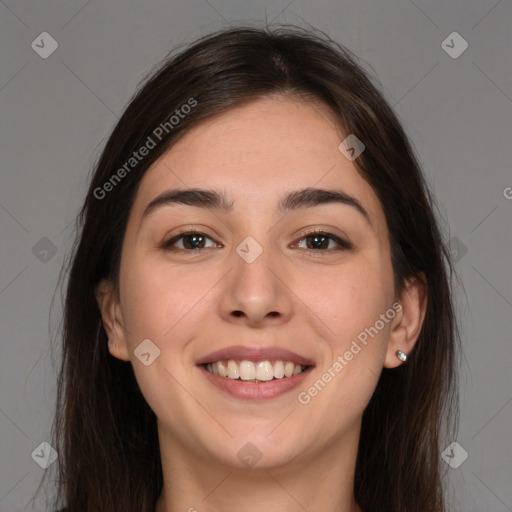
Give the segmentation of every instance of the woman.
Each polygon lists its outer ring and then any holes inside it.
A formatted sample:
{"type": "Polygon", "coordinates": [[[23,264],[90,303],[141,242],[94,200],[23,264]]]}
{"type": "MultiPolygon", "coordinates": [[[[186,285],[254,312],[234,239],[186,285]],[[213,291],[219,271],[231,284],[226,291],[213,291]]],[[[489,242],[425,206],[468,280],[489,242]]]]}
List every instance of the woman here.
{"type": "Polygon", "coordinates": [[[450,288],[451,265],[434,213],[434,204],[405,133],[390,107],[350,52],[327,38],[291,26],[275,30],[230,29],[205,37],[166,61],[147,81],[127,107],[107,143],[96,168],[79,220],[79,233],[70,264],[66,301],[62,359],[54,432],[60,462],[57,504],[69,511],[146,511],[157,512],[226,510],[440,512],[447,510],[440,452],[451,439],[444,435],[455,431],[457,406],[455,371],[457,338],[450,288]]]}

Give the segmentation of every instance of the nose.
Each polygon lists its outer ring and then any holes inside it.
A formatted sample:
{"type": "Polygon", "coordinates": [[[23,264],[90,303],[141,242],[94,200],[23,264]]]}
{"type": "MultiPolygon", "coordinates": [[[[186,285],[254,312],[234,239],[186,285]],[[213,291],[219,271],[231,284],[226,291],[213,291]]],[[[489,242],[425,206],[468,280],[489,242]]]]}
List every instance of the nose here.
{"type": "Polygon", "coordinates": [[[235,252],[232,259],[233,266],[223,282],[220,304],[220,313],[223,319],[231,323],[243,324],[252,327],[276,326],[288,322],[292,316],[293,306],[293,293],[290,287],[290,278],[287,274],[283,260],[272,250],[264,248],[260,255],[253,261],[245,259],[235,252]]]}

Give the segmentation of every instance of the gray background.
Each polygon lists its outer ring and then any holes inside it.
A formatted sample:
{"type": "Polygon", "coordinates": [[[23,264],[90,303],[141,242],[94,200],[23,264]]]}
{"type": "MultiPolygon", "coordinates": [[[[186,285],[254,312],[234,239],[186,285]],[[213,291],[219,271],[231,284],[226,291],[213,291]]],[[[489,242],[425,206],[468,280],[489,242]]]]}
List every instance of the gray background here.
{"type": "MultiPolygon", "coordinates": [[[[450,469],[455,510],[512,512],[512,464],[510,435],[512,412],[511,351],[512,275],[510,264],[512,195],[512,151],[510,141],[512,120],[511,43],[512,2],[508,0],[437,1],[404,0],[380,1],[288,0],[279,1],[193,0],[188,2],[71,0],[66,2],[5,0],[0,2],[0,117],[1,121],[0,256],[0,511],[23,511],[44,472],[30,455],[49,435],[54,404],[56,368],[49,351],[49,308],[63,260],[72,240],[72,222],[85,193],[88,176],[103,143],[143,75],[175,46],[230,24],[273,22],[316,25],[365,60],[365,67],[379,76],[385,94],[409,133],[444,216],[446,237],[451,237],[461,281],[457,296],[465,355],[461,378],[461,422],[457,441],[470,455],[457,469],[450,469]],[[44,60],[30,45],[45,30],[59,43],[56,51],[44,60]],[[440,45],[455,30],[470,46],[457,58],[452,58],[440,45]]],[[[61,309],[57,303],[51,325],[56,329],[61,309]]],[[[457,51],[460,43],[448,41],[457,51]]]]}

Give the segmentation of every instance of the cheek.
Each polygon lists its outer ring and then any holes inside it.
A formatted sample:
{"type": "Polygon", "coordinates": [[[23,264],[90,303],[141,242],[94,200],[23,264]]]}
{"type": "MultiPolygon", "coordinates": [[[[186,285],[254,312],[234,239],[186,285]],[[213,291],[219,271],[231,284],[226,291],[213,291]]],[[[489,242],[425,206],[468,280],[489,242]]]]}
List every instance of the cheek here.
{"type": "Polygon", "coordinates": [[[323,322],[327,328],[326,335],[332,345],[341,348],[348,343],[364,329],[374,325],[377,319],[391,307],[393,299],[393,287],[391,271],[381,264],[362,260],[360,264],[341,267],[334,271],[320,275],[307,274],[302,280],[300,296],[305,298],[308,305],[318,316],[323,322]]]}
{"type": "Polygon", "coordinates": [[[358,264],[348,266],[330,274],[316,290],[315,296],[310,296],[312,304],[321,304],[321,308],[317,312],[329,329],[325,339],[329,345],[325,360],[321,362],[321,372],[327,372],[325,379],[330,380],[329,389],[317,404],[326,403],[337,404],[341,407],[348,407],[354,412],[361,411],[369,400],[373,392],[384,362],[391,325],[391,317],[385,317],[385,321],[381,321],[381,315],[385,315],[392,307],[394,292],[391,264],[387,265],[385,259],[368,258],[359,260],[358,264]]]}
{"type": "Polygon", "coordinates": [[[164,262],[152,260],[150,265],[141,257],[139,262],[136,258],[126,261],[126,266],[123,278],[125,283],[122,292],[121,302],[123,306],[123,316],[126,320],[125,324],[129,337],[129,344],[136,342],[140,337],[152,337],[167,345],[167,339],[179,340],[181,338],[175,334],[182,331],[187,322],[181,322],[186,316],[195,314],[196,310],[200,310],[200,303],[207,290],[213,287],[215,281],[213,276],[200,276],[194,272],[185,272],[176,267],[164,262]]]}
{"type": "Polygon", "coordinates": [[[208,314],[207,295],[208,290],[213,288],[218,279],[215,275],[195,272],[186,272],[165,262],[159,262],[154,259],[150,262],[141,255],[126,259],[122,272],[124,287],[121,291],[122,314],[125,321],[125,334],[136,379],[143,395],[150,406],[159,418],[164,418],[171,424],[178,418],[191,417],[198,412],[194,410],[194,403],[180,383],[186,382],[189,377],[187,371],[189,342],[193,339],[206,314],[208,314]],[[140,362],[134,352],[142,341],[147,339],[151,340],[160,351],[157,357],[147,366],[140,362]]]}

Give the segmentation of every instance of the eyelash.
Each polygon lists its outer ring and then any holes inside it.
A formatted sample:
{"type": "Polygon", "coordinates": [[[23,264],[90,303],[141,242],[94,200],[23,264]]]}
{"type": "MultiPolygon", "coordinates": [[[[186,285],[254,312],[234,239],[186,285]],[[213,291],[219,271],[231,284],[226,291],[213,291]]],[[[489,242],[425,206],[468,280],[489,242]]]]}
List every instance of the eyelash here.
{"type": "MultiPolygon", "coordinates": [[[[316,236],[322,236],[330,239],[334,241],[338,244],[338,248],[332,249],[303,249],[306,251],[311,253],[328,252],[344,250],[352,250],[353,246],[351,243],[331,233],[319,230],[314,230],[302,234],[297,243],[301,242],[309,237],[316,236]]],[[[205,234],[198,231],[184,231],[164,242],[161,247],[164,250],[174,252],[182,251],[189,252],[200,252],[211,247],[192,249],[185,249],[173,247],[176,242],[182,238],[189,235],[196,235],[213,240],[213,239],[205,234]]]]}

